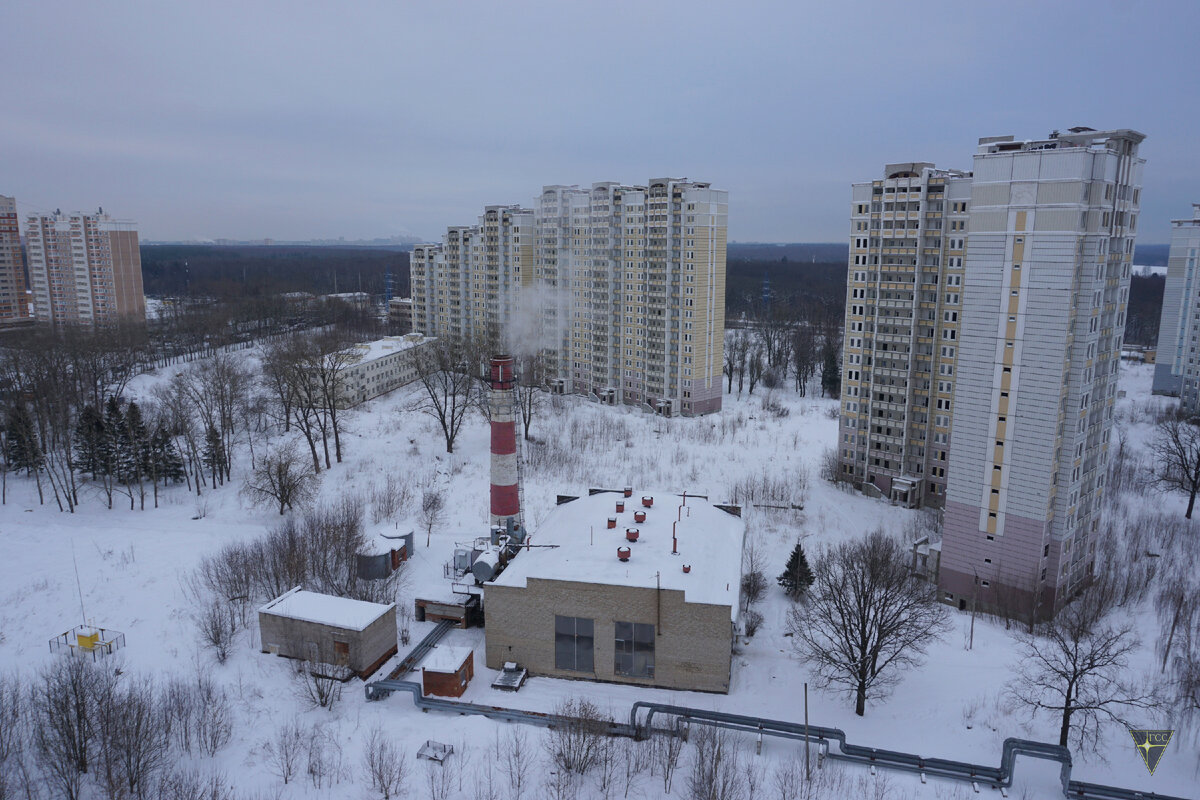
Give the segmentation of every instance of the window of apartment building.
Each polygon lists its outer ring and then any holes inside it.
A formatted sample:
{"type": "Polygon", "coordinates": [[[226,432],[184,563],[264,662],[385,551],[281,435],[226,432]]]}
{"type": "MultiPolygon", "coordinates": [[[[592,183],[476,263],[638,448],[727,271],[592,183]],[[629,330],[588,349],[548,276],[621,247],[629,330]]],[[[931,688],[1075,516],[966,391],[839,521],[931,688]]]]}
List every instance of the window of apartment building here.
{"type": "Polygon", "coordinates": [[[559,669],[586,672],[594,672],[594,624],[592,619],[561,616],[555,615],[555,667],[559,669]]]}
{"type": "Polygon", "coordinates": [[[614,646],[614,673],[629,677],[654,678],[654,656],[655,634],[654,625],[640,623],[618,622],[614,624],[615,631],[614,646]]]}

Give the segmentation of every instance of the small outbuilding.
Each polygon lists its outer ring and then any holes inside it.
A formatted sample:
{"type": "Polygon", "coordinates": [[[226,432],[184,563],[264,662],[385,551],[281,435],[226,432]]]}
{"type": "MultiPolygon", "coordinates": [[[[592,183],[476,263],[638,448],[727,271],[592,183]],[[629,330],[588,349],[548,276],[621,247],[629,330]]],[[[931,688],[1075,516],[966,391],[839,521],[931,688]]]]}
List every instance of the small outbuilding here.
{"type": "Polygon", "coordinates": [[[366,679],[398,651],[395,603],[386,605],[305,591],[297,586],[259,609],[260,637],[262,652],[337,667],[366,679]]]}
{"type": "Polygon", "coordinates": [[[423,696],[461,697],[474,674],[474,653],[472,648],[444,646],[434,648],[422,663],[423,696]]]}

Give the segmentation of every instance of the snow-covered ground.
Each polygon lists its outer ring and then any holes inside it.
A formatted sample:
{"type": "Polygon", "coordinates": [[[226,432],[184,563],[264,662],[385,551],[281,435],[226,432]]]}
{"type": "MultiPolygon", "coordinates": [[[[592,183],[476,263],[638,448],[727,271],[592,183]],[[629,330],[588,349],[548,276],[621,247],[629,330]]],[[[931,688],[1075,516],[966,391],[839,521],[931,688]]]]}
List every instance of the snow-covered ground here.
{"type": "MultiPolygon", "coordinates": [[[[233,741],[211,759],[196,756],[196,767],[220,770],[240,792],[286,797],[370,797],[360,757],[368,730],[381,725],[410,759],[410,797],[477,797],[484,765],[518,726],[476,718],[417,712],[406,695],[368,704],[355,680],[332,710],[310,709],[293,689],[289,662],[260,653],[255,626],[241,635],[228,661],[220,666],[201,646],[181,579],[225,543],[257,537],[280,519],[269,510],[251,507],[233,484],[195,497],[182,487],[168,489],[156,511],[107,510],[98,496],[88,498],[73,516],[39,504],[31,480],[9,477],[8,503],[0,509],[0,669],[32,674],[51,658],[46,641],[87,619],[125,633],[127,645],[115,659],[127,673],[162,677],[207,672],[227,689],[238,711],[233,741]],[[344,773],[336,786],[315,788],[301,775],[284,789],[269,768],[265,744],[277,728],[296,719],[307,729],[319,725],[340,748],[344,773]],[[446,795],[433,785],[414,753],[427,738],[450,743],[458,750],[448,763],[455,774],[446,795]],[[77,562],[84,610],[75,581],[77,562]]],[[[746,530],[766,556],[768,576],[778,574],[798,537],[812,558],[822,545],[881,528],[900,532],[916,514],[830,485],[819,478],[819,459],[837,442],[836,402],[776,389],[772,396],[786,416],[764,410],[762,387],[751,397],[727,397],[721,414],[695,419],[664,419],[567,397],[547,406],[531,431],[541,444],[526,447],[525,498],[528,526],[535,532],[559,494],[583,494],[590,487],[652,486],[728,499],[735,485],[765,475],[808,476],[808,495],[803,512],[748,510],[746,530]]],[[[1015,632],[983,616],[976,620],[973,649],[966,648],[969,617],[953,610],[951,632],[930,646],[926,665],[907,674],[888,700],[870,703],[860,719],[848,698],[809,686],[809,719],[815,724],[842,727],[854,743],[997,765],[1004,737],[1057,741],[1057,722],[1049,717],[1032,720],[1007,708],[1001,693],[1014,674],[1015,632]]],[[[415,486],[436,486],[447,495],[447,513],[427,544],[421,530],[398,603],[449,593],[442,569],[456,544],[486,533],[488,493],[488,428],[480,416],[472,417],[449,456],[434,421],[407,409],[416,391],[411,387],[362,405],[347,415],[346,460],[323,476],[321,499],[367,491],[392,474],[415,486]]],[[[766,622],[735,658],[729,695],[661,691],[586,682],[533,678],[516,695],[493,692],[483,658],[483,630],[451,631],[445,644],[475,647],[476,675],[463,700],[548,711],[570,699],[589,699],[615,717],[625,717],[633,701],[649,699],[798,721],[803,718],[803,686],[811,674],[794,655],[784,622],[790,604],[773,582],[760,608],[766,622]]],[[[1179,734],[1151,778],[1125,731],[1112,727],[1098,753],[1075,753],[1075,779],[1196,797],[1196,738],[1179,734]]],[[[927,786],[899,774],[873,777],[847,766],[842,787],[825,796],[968,797],[971,789],[933,781],[927,786]]],[[[1151,430],[1146,410],[1168,401],[1150,397],[1151,366],[1123,366],[1121,417],[1130,447],[1143,448],[1151,430]]],[[[1014,797],[1059,797],[1055,768],[1019,760],[1014,797]]],[[[797,754],[798,745],[767,740],[761,758],[746,748],[742,757],[770,772],[797,754]]],[[[1136,667],[1153,671],[1154,615],[1144,606],[1137,616],[1145,632],[1136,667]]],[[[529,797],[539,796],[550,777],[537,729],[524,729],[539,764],[529,797]]],[[[662,779],[645,773],[634,778],[628,796],[663,796],[662,779]]],[[[419,528],[419,487],[404,519],[386,525],[402,531],[419,528]]],[[[135,379],[127,394],[138,398],[162,375],[135,379]]],[[[671,796],[686,797],[687,749],[671,796]]],[[[1183,497],[1155,496],[1160,508],[1181,511],[1183,497]]],[[[603,796],[590,779],[579,796],[603,796]]],[[[1143,720],[1145,728],[1170,727],[1157,718],[1143,720]]],[[[415,642],[430,626],[413,623],[415,642]]],[[[757,796],[779,796],[769,787],[757,796]]]]}

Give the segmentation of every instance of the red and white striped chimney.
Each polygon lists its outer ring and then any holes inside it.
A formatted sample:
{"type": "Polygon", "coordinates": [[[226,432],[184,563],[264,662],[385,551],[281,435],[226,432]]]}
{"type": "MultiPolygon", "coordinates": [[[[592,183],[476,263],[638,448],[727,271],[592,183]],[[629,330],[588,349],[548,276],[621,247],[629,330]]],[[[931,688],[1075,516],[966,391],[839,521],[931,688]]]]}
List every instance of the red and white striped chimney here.
{"type": "Polygon", "coordinates": [[[502,526],[509,517],[520,522],[519,491],[519,478],[516,447],[516,430],[514,392],[514,358],[509,355],[494,355],[491,360],[490,372],[491,458],[490,521],[491,526],[502,526]]]}

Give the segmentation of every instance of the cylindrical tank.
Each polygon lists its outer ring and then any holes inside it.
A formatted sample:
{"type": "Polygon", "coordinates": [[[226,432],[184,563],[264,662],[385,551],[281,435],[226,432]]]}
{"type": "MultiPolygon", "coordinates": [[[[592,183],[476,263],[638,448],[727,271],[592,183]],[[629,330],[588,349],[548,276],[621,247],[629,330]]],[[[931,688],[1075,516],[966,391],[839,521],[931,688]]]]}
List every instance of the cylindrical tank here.
{"type": "Polygon", "coordinates": [[[489,549],[484,551],[476,558],[471,567],[472,574],[478,582],[486,582],[495,578],[499,571],[500,559],[500,554],[498,550],[493,550],[489,549]]]}

